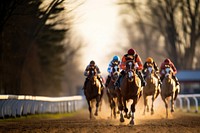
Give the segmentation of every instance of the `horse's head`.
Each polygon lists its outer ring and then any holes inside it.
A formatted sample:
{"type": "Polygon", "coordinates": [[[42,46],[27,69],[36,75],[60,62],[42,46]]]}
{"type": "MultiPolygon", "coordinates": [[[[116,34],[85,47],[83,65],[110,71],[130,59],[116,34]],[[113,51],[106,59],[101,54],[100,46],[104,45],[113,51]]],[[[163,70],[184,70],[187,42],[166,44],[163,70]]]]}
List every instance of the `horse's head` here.
{"type": "Polygon", "coordinates": [[[111,73],[111,77],[113,81],[116,81],[118,79],[120,72],[119,65],[117,64],[113,64],[112,68],[110,69],[112,69],[111,73]]]}
{"type": "Polygon", "coordinates": [[[169,65],[165,65],[165,77],[170,78],[172,77],[173,71],[169,65]]]}
{"type": "Polygon", "coordinates": [[[90,67],[89,70],[89,74],[88,78],[92,81],[94,82],[97,78],[97,72],[95,68],[96,67],[90,67]]]}
{"type": "Polygon", "coordinates": [[[135,64],[133,60],[128,60],[126,63],[126,69],[127,77],[129,82],[133,82],[135,74],[136,74],[136,72],[135,67],[134,69],[135,64]]]}
{"type": "Polygon", "coordinates": [[[147,76],[152,76],[150,75],[154,74],[154,69],[153,65],[148,65],[147,68],[147,76]]]}

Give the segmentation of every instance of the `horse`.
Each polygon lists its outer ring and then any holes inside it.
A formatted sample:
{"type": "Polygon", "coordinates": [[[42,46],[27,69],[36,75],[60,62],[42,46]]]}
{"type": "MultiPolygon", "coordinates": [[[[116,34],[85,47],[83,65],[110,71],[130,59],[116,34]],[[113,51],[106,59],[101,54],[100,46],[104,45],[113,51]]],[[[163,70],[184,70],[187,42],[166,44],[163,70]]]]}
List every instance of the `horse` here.
{"type": "Polygon", "coordinates": [[[116,110],[117,104],[117,100],[118,92],[115,88],[114,84],[117,80],[119,76],[120,72],[119,66],[118,64],[114,64],[111,69],[112,69],[111,72],[111,79],[107,87],[107,95],[111,110],[111,119],[114,114],[114,118],[116,119],[116,114],[117,110],[116,112],[117,108],[116,110]]]}
{"type": "Polygon", "coordinates": [[[98,113],[99,105],[101,101],[103,94],[103,89],[101,87],[100,81],[98,79],[96,69],[93,67],[92,66],[89,70],[89,75],[87,80],[88,80],[85,87],[84,91],[84,95],[85,95],[88,105],[88,107],[90,119],[92,119],[93,115],[92,114],[92,101],[95,100],[96,100],[96,110],[94,114],[96,116],[98,116],[98,113]]]}
{"type": "Polygon", "coordinates": [[[135,64],[133,60],[129,60],[126,62],[126,66],[125,75],[122,80],[121,82],[120,89],[119,87],[120,92],[118,98],[118,103],[119,103],[118,107],[120,111],[120,122],[124,122],[124,118],[130,118],[131,116],[130,124],[133,125],[134,125],[134,117],[135,107],[137,103],[141,96],[142,91],[141,82],[141,81],[136,72],[137,71],[134,67],[135,64]],[[128,113],[127,102],[132,99],[131,110],[130,112],[128,116],[128,113]],[[123,115],[123,110],[125,113],[124,117],[123,115]]]}
{"type": "Polygon", "coordinates": [[[150,64],[147,68],[146,78],[145,79],[147,84],[148,85],[144,86],[143,91],[144,107],[144,111],[143,114],[144,116],[147,108],[147,112],[149,112],[148,97],[148,96],[152,96],[151,114],[152,116],[154,113],[154,107],[153,109],[154,105],[153,104],[155,99],[157,98],[160,92],[160,86],[158,82],[159,82],[155,75],[155,71],[153,66],[151,65],[150,64]]]}
{"type": "Polygon", "coordinates": [[[173,71],[169,65],[166,65],[165,70],[165,76],[162,82],[161,91],[161,95],[163,102],[164,100],[166,111],[166,118],[168,118],[168,104],[170,97],[171,99],[171,112],[174,112],[174,101],[175,101],[180,90],[180,86],[178,84],[176,87],[176,83],[175,81],[172,77],[173,73],[173,71]]]}

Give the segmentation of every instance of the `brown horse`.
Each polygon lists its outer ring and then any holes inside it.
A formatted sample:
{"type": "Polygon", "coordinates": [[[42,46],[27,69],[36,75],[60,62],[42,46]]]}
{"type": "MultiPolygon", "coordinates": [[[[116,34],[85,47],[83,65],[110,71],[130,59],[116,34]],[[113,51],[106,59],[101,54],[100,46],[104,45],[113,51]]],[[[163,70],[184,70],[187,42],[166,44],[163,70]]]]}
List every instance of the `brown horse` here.
{"type": "Polygon", "coordinates": [[[166,118],[168,118],[168,102],[170,98],[171,101],[171,112],[174,112],[174,102],[176,99],[180,89],[180,87],[178,84],[176,87],[176,83],[175,81],[172,77],[173,71],[169,65],[167,65],[165,69],[165,78],[163,80],[161,90],[161,95],[163,102],[164,100],[166,111],[166,118]]]}
{"type": "Polygon", "coordinates": [[[160,85],[158,84],[158,80],[155,75],[155,71],[153,66],[151,65],[150,64],[147,68],[146,78],[145,79],[147,83],[146,87],[145,85],[143,89],[144,106],[144,110],[143,115],[145,115],[146,108],[147,108],[147,112],[149,112],[148,97],[148,96],[152,96],[151,114],[154,114],[154,108],[153,108],[154,106],[153,105],[154,101],[158,96],[160,92],[160,85]]]}
{"type": "Polygon", "coordinates": [[[90,115],[90,119],[91,119],[93,115],[92,114],[92,102],[95,98],[96,100],[96,110],[94,115],[98,116],[98,111],[99,105],[101,101],[103,94],[103,88],[102,90],[100,82],[97,77],[97,76],[96,72],[97,73],[94,68],[91,67],[89,70],[89,75],[87,80],[88,80],[86,84],[84,92],[88,105],[88,107],[90,115]]]}
{"type": "Polygon", "coordinates": [[[126,70],[125,75],[122,80],[120,88],[121,88],[120,91],[121,96],[119,98],[118,96],[119,103],[118,108],[119,106],[120,114],[120,122],[124,122],[124,118],[130,118],[131,116],[130,124],[134,125],[134,117],[135,107],[138,101],[141,96],[141,81],[137,74],[136,75],[136,70],[134,68],[135,63],[131,60],[126,62],[126,70]],[[127,102],[130,100],[132,100],[131,109],[131,110],[128,116],[128,113],[127,102]],[[125,115],[123,118],[123,116],[122,112],[124,108],[125,115]]]}
{"type": "Polygon", "coordinates": [[[118,91],[116,90],[114,84],[117,80],[119,76],[120,72],[119,70],[119,66],[118,64],[114,64],[112,68],[111,75],[110,74],[111,78],[111,79],[109,83],[107,88],[107,92],[108,100],[110,105],[111,111],[111,119],[113,114],[115,119],[116,118],[116,114],[117,100],[118,91]]]}

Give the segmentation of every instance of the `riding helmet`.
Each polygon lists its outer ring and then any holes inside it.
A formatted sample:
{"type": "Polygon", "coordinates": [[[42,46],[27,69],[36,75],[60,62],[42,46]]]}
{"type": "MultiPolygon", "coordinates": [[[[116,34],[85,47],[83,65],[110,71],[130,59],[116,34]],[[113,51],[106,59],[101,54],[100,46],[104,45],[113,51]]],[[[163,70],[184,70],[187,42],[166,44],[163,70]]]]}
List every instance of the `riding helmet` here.
{"type": "Polygon", "coordinates": [[[135,50],[131,48],[132,49],[130,49],[126,52],[130,55],[135,55],[136,51],[135,50]]]}
{"type": "Polygon", "coordinates": [[[163,61],[166,63],[170,63],[171,62],[169,58],[167,58],[163,61]]]}
{"type": "Polygon", "coordinates": [[[148,63],[153,63],[153,58],[149,57],[146,59],[147,64],[148,63]]]}
{"type": "Polygon", "coordinates": [[[119,62],[120,60],[119,56],[115,55],[113,58],[114,63],[115,62],[119,62]]]}
{"type": "Polygon", "coordinates": [[[91,60],[93,61],[90,61],[90,65],[95,65],[95,61],[91,60]]]}

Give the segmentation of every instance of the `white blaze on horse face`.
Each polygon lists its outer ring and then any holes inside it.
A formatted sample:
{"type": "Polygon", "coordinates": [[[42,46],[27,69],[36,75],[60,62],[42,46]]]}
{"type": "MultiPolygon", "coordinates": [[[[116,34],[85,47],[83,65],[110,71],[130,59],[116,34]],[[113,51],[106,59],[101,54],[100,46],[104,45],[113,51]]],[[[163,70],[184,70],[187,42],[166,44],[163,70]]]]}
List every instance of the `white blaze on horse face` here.
{"type": "Polygon", "coordinates": [[[131,70],[132,66],[132,62],[127,63],[129,64],[131,70]]]}
{"type": "Polygon", "coordinates": [[[94,75],[94,71],[92,69],[92,75],[94,75]]]}
{"type": "Polygon", "coordinates": [[[116,72],[118,68],[118,67],[116,65],[114,68],[116,72]]]}
{"type": "Polygon", "coordinates": [[[133,72],[131,71],[128,72],[128,76],[129,78],[133,77],[133,72]]]}
{"type": "Polygon", "coordinates": [[[170,73],[170,68],[165,68],[166,75],[167,77],[170,73]]]}
{"type": "Polygon", "coordinates": [[[151,68],[153,67],[148,67],[149,74],[150,73],[151,73],[153,69],[151,68]]]}

